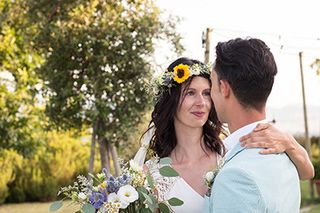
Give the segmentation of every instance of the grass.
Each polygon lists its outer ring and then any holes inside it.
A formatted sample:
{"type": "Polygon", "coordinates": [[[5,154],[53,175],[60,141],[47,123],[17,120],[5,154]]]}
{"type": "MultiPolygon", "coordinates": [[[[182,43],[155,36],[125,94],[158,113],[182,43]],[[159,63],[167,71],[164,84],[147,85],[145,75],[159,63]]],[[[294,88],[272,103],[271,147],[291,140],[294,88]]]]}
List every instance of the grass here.
{"type": "Polygon", "coordinates": [[[320,199],[317,195],[316,189],[314,187],[315,196],[316,200],[312,200],[310,195],[310,191],[309,181],[302,181],[300,182],[301,190],[301,207],[307,206],[311,204],[320,204],[320,199]]]}
{"type": "Polygon", "coordinates": [[[306,213],[319,213],[320,211],[320,203],[319,205],[313,206],[311,210],[306,213]]]}
{"type": "MultiPolygon", "coordinates": [[[[47,203],[33,203],[11,204],[7,204],[0,206],[0,213],[47,213],[49,212],[49,208],[52,203],[53,202],[49,202],[47,203]]],[[[309,182],[307,181],[301,181],[301,207],[306,207],[304,206],[312,205],[310,209],[307,210],[309,211],[304,211],[304,213],[319,213],[320,211],[320,199],[317,195],[316,198],[318,198],[314,201],[311,200],[309,190],[309,182]]],[[[57,211],[55,212],[60,213],[72,213],[76,212],[79,208],[77,206],[73,205],[72,205],[70,201],[65,201],[63,207],[57,211]]]]}
{"type": "MultiPolygon", "coordinates": [[[[12,204],[6,204],[2,206],[0,206],[0,213],[47,213],[49,212],[49,208],[52,203],[53,202],[50,202],[46,203],[32,203],[12,204]]],[[[65,201],[63,205],[56,213],[73,213],[75,212],[80,209],[69,201],[65,201]]]]}

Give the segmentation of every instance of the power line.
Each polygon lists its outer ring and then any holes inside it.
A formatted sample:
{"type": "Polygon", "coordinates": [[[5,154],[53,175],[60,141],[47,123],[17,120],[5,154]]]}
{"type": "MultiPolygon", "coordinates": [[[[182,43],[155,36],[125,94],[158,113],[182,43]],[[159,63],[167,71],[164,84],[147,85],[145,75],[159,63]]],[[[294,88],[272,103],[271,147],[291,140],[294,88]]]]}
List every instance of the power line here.
{"type": "MultiPolygon", "coordinates": [[[[317,47],[311,46],[313,47],[307,46],[297,46],[288,44],[280,43],[281,44],[277,43],[268,41],[268,44],[280,49],[281,53],[287,54],[290,55],[298,55],[298,52],[300,52],[302,49],[304,52],[305,53],[306,51],[307,50],[311,51],[315,51],[319,50],[319,54],[316,53],[317,55],[306,53],[308,54],[305,54],[304,53],[304,57],[308,57],[319,58],[320,56],[320,46],[319,47],[317,47]],[[297,51],[297,52],[294,53],[288,52],[283,51],[283,49],[296,49],[297,51]]],[[[234,36],[224,34],[220,32],[217,32],[214,28],[213,33],[214,33],[219,36],[224,38],[229,39],[234,38],[234,36]]],[[[281,39],[281,36],[278,38],[281,39]]],[[[319,40],[319,45],[320,45],[320,41],[319,40]]],[[[235,32],[234,30],[233,32],[235,32]]]]}
{"type": "Polygon", "coordinates": [[[214,31],[218,31],[229,32],[245,34],[253,34],[269,36],[276,37],[286,37],[290,38],[295,39],[314,41],[320,41],[320,36],[318,37],[310,37],[304,36],[288,35],[278,34],[263,32],[253,32],[238,30],[222,28],[214,28],[214,31]]]}

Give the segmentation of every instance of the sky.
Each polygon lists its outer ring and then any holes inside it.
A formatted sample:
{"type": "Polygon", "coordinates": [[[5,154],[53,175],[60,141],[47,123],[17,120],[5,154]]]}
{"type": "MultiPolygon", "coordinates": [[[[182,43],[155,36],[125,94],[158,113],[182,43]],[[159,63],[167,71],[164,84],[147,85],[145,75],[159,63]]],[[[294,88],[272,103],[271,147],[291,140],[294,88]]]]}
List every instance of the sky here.
{"type": "MultiPolygon", "coordinates": [[[[156,4],[164,12],[164,16],[171,14],[181,17],[182,21],[177,25],[177,30],[183,37],[182,43],[187,50],[182,55],[204,61],[204,50],[201,43],[202,33],[207,28],[213,28],[211,36],[210,61],[214,61],[214,49],[218,41],[226,41],[233,38],[240,37],[244,38],[249,36],[259,38],[265,41],[273,53],[278,67],[278,73],[275,79],[274,87],[267,104],[267,108],[271,117],[277,113],[272,110],[284,109],[288,107],[299,106],[302,115],[297,117],[303,124],[301,75],[300,73],[299,52],[303,52],[303,60],[302,58],[305,89],[307,109],[311,111],[310,126],[320,133],[320,78],[310,66],[316,57],[320,58],[320,17],[319,13],[320,1],[314,0],[308,0],[302,1],[294,0],[290,1],[272,0],[265,1],[253,0],[223,0],[218,1],[214,0],[157,0],[156,4]]],[[[158,58],[158,63],[163,67],[167,67],[175,58],[169,54],[166,48],[166,44],[160,44],[156,53],[158,58]]],[[[298,128],[303,130],[303,126],[300,125],[296,130],[290,129],[291,132],[297,131],[298,128]]]]}

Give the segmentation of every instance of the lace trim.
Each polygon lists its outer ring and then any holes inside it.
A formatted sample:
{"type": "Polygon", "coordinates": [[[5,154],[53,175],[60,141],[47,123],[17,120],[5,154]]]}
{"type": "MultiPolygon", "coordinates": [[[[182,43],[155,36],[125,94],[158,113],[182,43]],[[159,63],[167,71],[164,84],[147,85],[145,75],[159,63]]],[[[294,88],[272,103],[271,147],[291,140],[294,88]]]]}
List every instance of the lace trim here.
{"type": "Polygon", "coordinates": [[[148,168],[155,183],[155,185],[158,195],[159,201],[163,201],[166,200],[166,195],[170,190],[178,179],[180,177],[165,177],[161,175],[159,171],[160,168],[159,159],[155,157],[149,160],[145,163],[148,168]]]}

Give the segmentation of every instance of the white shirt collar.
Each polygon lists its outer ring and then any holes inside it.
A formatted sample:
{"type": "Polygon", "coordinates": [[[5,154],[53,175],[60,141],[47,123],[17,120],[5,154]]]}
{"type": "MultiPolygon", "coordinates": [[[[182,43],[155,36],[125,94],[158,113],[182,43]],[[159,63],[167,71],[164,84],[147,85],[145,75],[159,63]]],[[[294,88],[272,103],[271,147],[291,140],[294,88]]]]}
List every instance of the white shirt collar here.
{"type": "Polygon", "coordinates": [[[227,156],[237,143],[239,143],[239,138],[251,132],[256,127],[258,123],[267,123],[267,120],[261,120],[247,125],[243,127],[242,127],[231,134],[223,141],[224,143],[225,149],[226,147],[227,152],[225,156],[227,156]]]}

